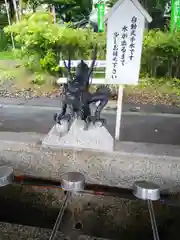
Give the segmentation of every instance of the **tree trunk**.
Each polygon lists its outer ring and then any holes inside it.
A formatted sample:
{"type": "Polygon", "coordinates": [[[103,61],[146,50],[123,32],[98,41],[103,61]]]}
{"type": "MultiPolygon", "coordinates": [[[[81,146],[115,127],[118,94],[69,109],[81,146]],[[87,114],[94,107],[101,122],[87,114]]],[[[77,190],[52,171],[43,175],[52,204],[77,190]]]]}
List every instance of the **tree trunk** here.
{"type": "MultiPolygon", "coordinates": [[[[8,3],[7,0],[5,0],[6,12],[7,12],[8,24],[11,25],[11,20],[9,10],[10,8],[8,3]]],[[[12,48],[15,49],[15,46],[13,34],[11,32],[11,34],[12,48]]]]}
{"type": "Polygon", "coordinates": [[[23,19],[22,18],[22,12],[23,14],[22,9],[22,0],[19,0],[19,20],[23,19]]]}
{"type": "Polygon", "coordinates": [[[13,19],[15,14],[13,2],[12,0],[8,0],[9,8],[10,19],[13,19]]]}
{"type": "Polygon", "coordinates": [[[18,8],[17,7],[16,0],[13,0],[13,4],[16,17],[16,20],[18,23],[19,19],[18,8]]]}

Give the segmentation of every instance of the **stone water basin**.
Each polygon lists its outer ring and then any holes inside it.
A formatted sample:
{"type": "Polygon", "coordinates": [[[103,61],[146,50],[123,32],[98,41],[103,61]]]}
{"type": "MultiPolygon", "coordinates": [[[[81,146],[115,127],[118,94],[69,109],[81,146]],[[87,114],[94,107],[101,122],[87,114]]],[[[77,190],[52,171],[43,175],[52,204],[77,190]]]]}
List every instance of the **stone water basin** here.
{"type": "MultiPolygon", "coordinates": [[[[153,239],[147,204],[146,202],[137,200],[133,201],[112,197],[94,196],[86,194],[79,194],[73,196],[65,212],[59,233],[59,239],[65,240],[76,239],[91,239],[96,240],[100,238],[103,239],[112,239],[116,240],[123,239],[131,240],[140,239],[153,239]]],[[[65,193],[60,189],[56,189],[37,187],[32,187],[14,184],[0,188],[0,204],[1,208],[0,215],[0,234],[8,235],[5,229],[11,233],[13,228],[20,229],[15,232],[28,232],[25,239],[48,239],[62,202],[65,193]],[[14,225],[10,227],[9,223],[14,225]]],[[[155,201],[154,205],[160,238],[164,240],[169,239],[179,239],[180,217],[180,208],[176,206],[168,206],[155,201]]]]}

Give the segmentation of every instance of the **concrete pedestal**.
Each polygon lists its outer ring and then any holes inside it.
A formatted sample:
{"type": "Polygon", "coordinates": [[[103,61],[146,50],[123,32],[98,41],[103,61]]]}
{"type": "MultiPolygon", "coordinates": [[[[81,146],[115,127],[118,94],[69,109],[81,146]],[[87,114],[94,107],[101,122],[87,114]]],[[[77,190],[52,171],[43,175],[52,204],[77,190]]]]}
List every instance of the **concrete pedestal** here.
{"type": "Polygon", "coordinates": [[[95,125],[91,125],[88,130],[84,130],[84,121],[78,119],[76,120],[75,120],[71,127],[70,131],[65,134],[64,132],[62,135],[61,128],[58,127],[60,126],[55,125],[44,139],[42,142],[42,146],[44,147],[57,148],[67,148],[86,149],[97,150],[105,152],[109,152],[113,151],[114,146],[114,142],[113,138],[108,131],[104,126],[100,126],[98,123],[95,125]]]}

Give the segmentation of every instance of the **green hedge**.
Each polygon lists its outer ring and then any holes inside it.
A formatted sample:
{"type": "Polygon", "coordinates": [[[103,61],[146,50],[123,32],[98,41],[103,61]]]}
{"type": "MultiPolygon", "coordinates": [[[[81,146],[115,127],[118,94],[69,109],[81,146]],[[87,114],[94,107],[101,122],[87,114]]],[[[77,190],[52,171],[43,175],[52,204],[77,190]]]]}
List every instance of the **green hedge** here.
{"type": "MultiPolygon", "coordinates": [[[[91,53],[96,42],[98,45],[98,59],[105,59],[106,41],[106,33],[95,33],[88,29],[72,29],[65,25],[53,24],[52,14],[45,12],[38,12],[34,14],[28,15],[21,21],[5,28],[5,32],[9,34],[12,32],[15,35],[16,43],[21,46],[16,53],[24,60],[27,67],[36,71],[47,71],[54,74],[59,73],[59,69],[58,64],[61,57],[67,58],[69,53],[72,59],[78,59],[80,58],[91,59],[91,53]]],[[[159,30],[152,30],[144,33],[144,38],[141,69],[141,74],[152,78],[157,77],[160,79],[175,78],[176,84],[179,84],[177,78],[180,78],[180,33],[171,34],[170,32],[163,32],[159,30]]]]}

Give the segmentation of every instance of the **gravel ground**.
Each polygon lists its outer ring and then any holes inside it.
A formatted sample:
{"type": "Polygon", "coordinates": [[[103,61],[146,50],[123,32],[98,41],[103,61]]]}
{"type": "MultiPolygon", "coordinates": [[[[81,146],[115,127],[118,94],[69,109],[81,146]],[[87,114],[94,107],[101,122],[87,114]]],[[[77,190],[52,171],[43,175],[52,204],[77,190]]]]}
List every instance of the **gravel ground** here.
{"type": "MultiPolygon", "coordinates": [[[[124,103],[129,103],[146,104],[150,104],[157,105],[155,104],[175,105],[179,105],[179,97],[174,94],[169,94],[159,91],[159,89],[147,88],[141,89],[137,87],[135,87],[130,90],[128,89],[124,91],[124,95],[123,99],[124,103]]],[[[8,98],[15,97],[21,99],[27,99],[38,98],[42,96],[44,97],[51,98],[55,98],[59,97],[60,94],[62,89],[57,87],[50,91],[43,91],[42,92],[41,87],[37,88],[29,88],[17,89],[17,88],[14,83],[14,80],[10,78],[9,80],[3,81],[0,82],[0,97],[8,98]]],[[[115,91],[112,94],[112,100],[116,100],[117,98],[115,91]]]]}
{"type": "Polygon", "coordinates": [[[150,104],[154,105],[158,104],[162,104],[170,106],[179,105],[180,101],[179,96],[173,93],[169,93],[163,92],[161,90],[150,87],[152,88],[148,88],[140,89],[137,87],[135,87],[130,90],[132,91],[125,91],[124,96],[124,102],[127,103],[146,104],[150,104]]]}
{"type": "Polygon", "coordinates": [[[34,88],[22,89],[17,89],[15,85],[13,80],[9,79],[0,84],[0,97],[8,98],[12,98],[27,99],[37,98],[41,96],[47,97],[50,98],[54,98],[59,97],[60,91],[58,88],[56,89],[52,92],[41,92],[41,89],[37,90],[39,91],[32,89],[34,88]]]}

